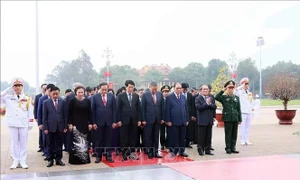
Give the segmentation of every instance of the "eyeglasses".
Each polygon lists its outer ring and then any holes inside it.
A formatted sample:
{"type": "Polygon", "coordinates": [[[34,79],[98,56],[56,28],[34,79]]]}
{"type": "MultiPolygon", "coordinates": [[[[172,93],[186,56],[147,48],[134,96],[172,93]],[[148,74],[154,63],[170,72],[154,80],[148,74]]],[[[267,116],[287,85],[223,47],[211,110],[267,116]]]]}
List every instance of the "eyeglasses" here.
{"type": "Polygon", "coordinates": [[[249,85],[249,83],[245,83],[245,85],[249,85]]]}
{"type": "Polygon", "coordinates": [[[235,88],[233,87],[235,86],[231,86],[227,88],[232,89],[235,88]]]}

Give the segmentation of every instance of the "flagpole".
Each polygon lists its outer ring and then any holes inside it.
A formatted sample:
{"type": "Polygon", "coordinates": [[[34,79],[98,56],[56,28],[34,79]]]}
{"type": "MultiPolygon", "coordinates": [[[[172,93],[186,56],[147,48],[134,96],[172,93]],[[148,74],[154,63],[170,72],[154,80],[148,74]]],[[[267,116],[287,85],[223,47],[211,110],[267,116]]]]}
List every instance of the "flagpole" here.
{"type": "Polygon", "coordinates": [[[40,90],[39,75],[39,36],[38,19],[38,0],[36,0],[35,16],[36,20],[35,22],[36,34],[36,52],[35,56],[36,60],[36,69],[35,73],[36,79],[36,94],[38,94],[40,90]]]}

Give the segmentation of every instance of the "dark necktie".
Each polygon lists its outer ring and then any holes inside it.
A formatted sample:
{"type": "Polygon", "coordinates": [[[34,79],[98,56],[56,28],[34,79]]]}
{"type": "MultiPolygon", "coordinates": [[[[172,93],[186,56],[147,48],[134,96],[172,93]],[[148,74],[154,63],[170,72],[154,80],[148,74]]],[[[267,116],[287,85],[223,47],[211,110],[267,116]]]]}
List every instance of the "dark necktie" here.
{"type": "Polygon", "coordinates": [[[53,100],[55,101],[55,108],[57,111],[58,107],[58,101],[57,100],[53,100]]]}
{"type": "Polygon", "coordinates": [[[129,93],[129,103],[131,107],[132,99],[132,95],[133,94],[129,93]]]}
{"type": "Polygon", "coordinates": [[[18,94],[17,96],[18,100],[20,97],[18,94]]]}
{"type": "Polygon", "coordinates": [[[248,93],[247,89],[246,91],[245,91],[247,95],[248,93]]]}

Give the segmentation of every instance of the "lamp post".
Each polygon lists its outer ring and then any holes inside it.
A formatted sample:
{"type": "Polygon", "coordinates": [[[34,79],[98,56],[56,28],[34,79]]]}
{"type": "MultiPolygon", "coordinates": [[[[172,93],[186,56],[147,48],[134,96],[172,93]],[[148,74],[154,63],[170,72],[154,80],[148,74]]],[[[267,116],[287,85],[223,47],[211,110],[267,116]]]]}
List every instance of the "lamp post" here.
{"type": "Polygon", "coordinates": [[[261,46],[265,45],[264,44],[264,40],[263,37],[258,37],[257,42],[257,46],[259,46],[260,48],[260,80],[259,85],[260,83],[259,90],[259,95],[261,99],[262,97],[262,78],[261,71],[262,73],[261,69],[261,46]]]}

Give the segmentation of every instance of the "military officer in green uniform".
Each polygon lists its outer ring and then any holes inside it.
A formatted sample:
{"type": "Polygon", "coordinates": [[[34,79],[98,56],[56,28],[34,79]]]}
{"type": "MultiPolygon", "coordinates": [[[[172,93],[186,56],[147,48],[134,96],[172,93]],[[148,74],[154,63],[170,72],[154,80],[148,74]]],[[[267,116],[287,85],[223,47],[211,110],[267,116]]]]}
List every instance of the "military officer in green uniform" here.
{"type": "Polygon", "coordinates": [[[225,84],[225,85],[223,89],[215,96],[215,100],[219,101],[223,105],[222,118],[224,122],[225,138],[226,147],[225,149],[227,154],[235,153],[239,153],[240,152],[236,150],[236,145],[238,129],[238,123],[242,121],[241,114],[239,97],[234,95],[235,82],[231,80],[225,84]]]}

